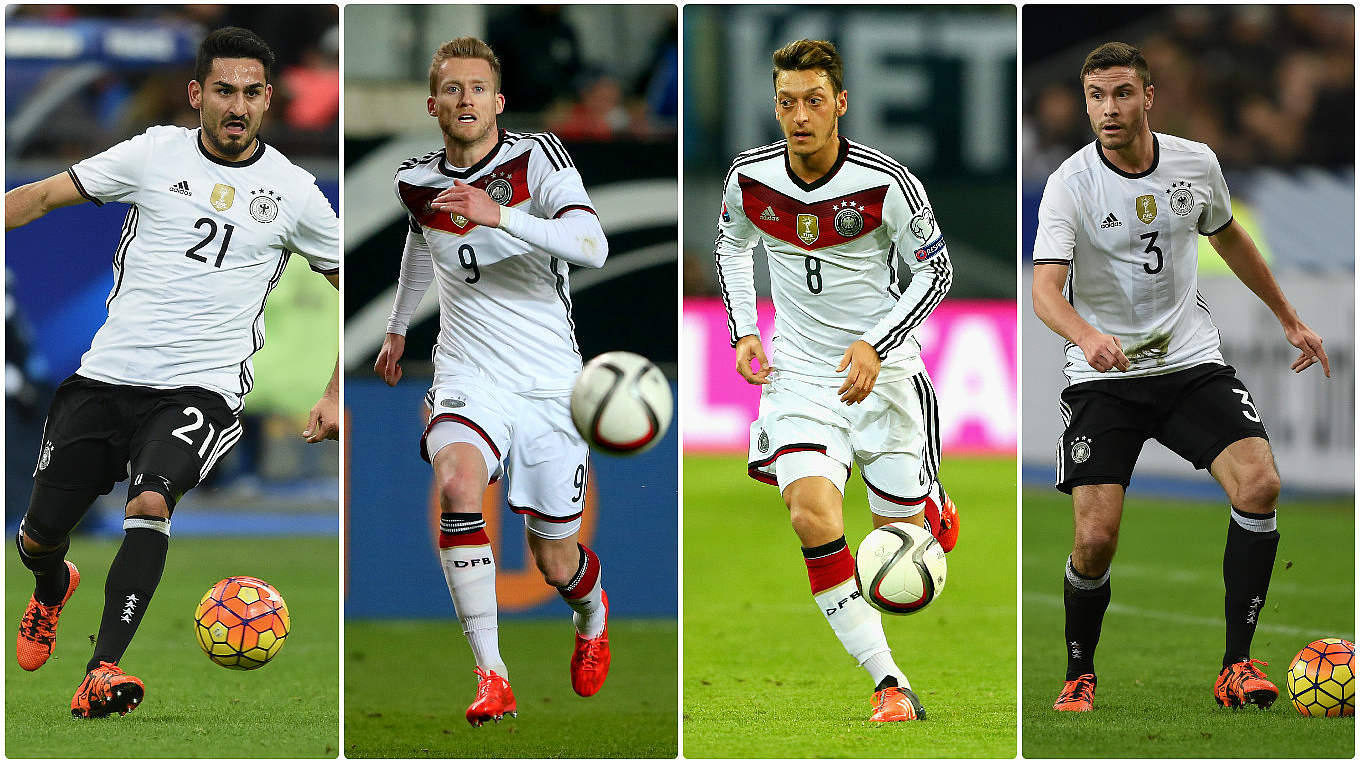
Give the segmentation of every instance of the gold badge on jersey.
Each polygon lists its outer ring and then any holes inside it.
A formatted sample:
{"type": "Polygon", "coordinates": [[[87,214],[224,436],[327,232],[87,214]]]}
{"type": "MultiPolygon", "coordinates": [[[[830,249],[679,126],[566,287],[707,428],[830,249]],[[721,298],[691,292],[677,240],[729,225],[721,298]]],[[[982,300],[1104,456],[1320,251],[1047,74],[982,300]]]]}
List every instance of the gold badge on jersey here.
{"type": "Polygon", "coordinates": [[[1138,218],[1146,224],[1149,224],[1155,220],[1158,212],[1156,201],[1154,195],[1144,195],[1136,197],[1135,205],[1138,218]]]}
{"type": "Polygon", "coordinates": [[[234,187],[220,183],[215,185],[210,195],[210,202],[214,209],[224,212],[230,208],[234,201],[235,192],[234,187]]]}
{"type": "Polygon", "coordinates": [[[462,215],[451,213],[450,216],[452,222],[460,229],[467,227],[469,220],[462,215]]]}
{"type": "Polygon", "coordinates": [[[796,225],[798,237],[807,245],[811,245],[819,238],[819,223],[817,215],[804,213],[797,215],[796,225]]]}

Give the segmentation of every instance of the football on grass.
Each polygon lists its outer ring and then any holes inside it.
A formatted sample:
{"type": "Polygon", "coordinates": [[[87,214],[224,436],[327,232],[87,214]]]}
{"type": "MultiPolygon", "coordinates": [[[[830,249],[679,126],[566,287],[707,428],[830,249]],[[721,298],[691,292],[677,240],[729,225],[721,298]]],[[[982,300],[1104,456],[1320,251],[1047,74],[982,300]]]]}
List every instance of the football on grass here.
{"type": "Polygon", "coordinates": [[[873,529],[861,543],[855,559],[855,574],[862,596],[874,607],[889,614],[910,614],[925,609],[942,591],[946,583],[947,567],[943,549],[928,530],[910,523],[898,522],[873,529]]]}
{"type": "Polygon", "coordinates": [[[1354,643],[1338,638],[1324,638],[1311,643],[1295,656],[1286,675],[1286,684],[1289,697],[1300,714],[1317,717],[1353,716],[1355,699],[1354,643]]]}
{"type": "Polygon", "coordinates": [[[287,606],[278,591],[264,581],[250,576],[234,576],[219,581],[202,597],[195,614],[195,629],[198,642],[208,657],[218,664],[229,669],[252,670],[263,666],[279,653],[290,630],[290,618],[287,606]]]}
{"type": "Polygon", "coordinates": [[[638,454],[650,448],[664,435],[672,419],[673,400],[669,382],[663,373],[645,357],[627,351],[614,351],[599,355],[586,364],[575,383],[571,398],[571,414],[576,428],[590,447],[605,453],[619,455],[638,454]]]}

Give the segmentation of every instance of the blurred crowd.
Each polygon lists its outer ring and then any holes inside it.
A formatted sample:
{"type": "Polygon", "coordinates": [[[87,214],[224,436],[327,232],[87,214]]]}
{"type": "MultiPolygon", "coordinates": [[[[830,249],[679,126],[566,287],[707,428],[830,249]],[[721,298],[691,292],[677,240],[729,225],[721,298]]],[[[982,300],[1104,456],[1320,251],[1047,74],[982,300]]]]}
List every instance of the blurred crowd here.
{"type": "Polygon", "coordinates": [[[649,139],[676,134],[678,85],[678,53],[675,15],[652,39],[637,41],[646,44],[648,62],[632,77],[586,61],[577,31],[561,5],[495,6],[488,9],[487,40],[502,62],[502,90],[513,98],[513,111],[541,113],[543,126],[568,142],[601,141],[630,138],[649,139]]]}
{"type": "MultiPolygon", "coordinates": [[[[1350,5],[1317,6],[1287,5],[1220,6],[1187,5],[1171,7],[1154,25],[1137,27],[1144,32],[1131,40],[1115,30],[1107,36],[1140,46],[1149,65],[1156,93],[1150,119],[1152,129],[1211,144],[1225,168],[1265,165],[1350,166],[1354,161],[1354,8],[1350,5]]],[[[1026,179],[1040,181],[1080,146],[1094,140],[1077,77],[1082,59],[1071,59],[1071,47],[1060,62],[1050,60],[1036,82],[1029,67],[1024,74],[1023,163],[1026,179]]],[[[1089,48],[1109,40],[1089,39],[1089,48]]]]}
{"type": "MultiPolygon", "coordinates": [[[[6,8],[7,21],[39,21],[59,25],[76,21],[151,22],[188,30],[195,42],[210,30],[225,26],[241,26],[259,33],[274,50],[277,61],[271,80],[274,90],[262,137],[290,156],[329,156],[333,161],[337,147],[340,78],[338,7],[325,5],[11,5],[6,8]]],[[[151,124],[175,124],[192,127],[199,125],[197,113],[187,105],[186,85],[193,75],[192,52],[184,62],[171,66],[122,67],[106,66],[82,85],[76,97],[66,98],[42,118],[42,129],[24,136],[20,145],[12,137],[6,147],[9,158],[75,161],[140,132],[151,124]]],[[[12,119],[43,93],[48,84],[69,73],[77,62],[8,62],[6,76],[8,117],[12,119]]]]}

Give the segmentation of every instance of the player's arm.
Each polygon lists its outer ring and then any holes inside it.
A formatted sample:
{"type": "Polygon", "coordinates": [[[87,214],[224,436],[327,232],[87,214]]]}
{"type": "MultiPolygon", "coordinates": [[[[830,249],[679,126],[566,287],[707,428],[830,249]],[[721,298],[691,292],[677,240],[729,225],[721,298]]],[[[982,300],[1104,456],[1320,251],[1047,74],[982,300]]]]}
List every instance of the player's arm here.
{"type": "Polygon", "coordinates": [[[1302,351],[1290,367],[1296,372],[1300,372],[1317,362],[1321,363],[1326,377],[1330,377],[1329,361],[1320,337],[1303,322],[1284,294],[1249,234],[1235,220],[1209,238],[1210,243],[1236,276],[1271,310],[1279,321],[1289,342],[1302,351]]]}
{"type": "Polygon", "coordinates": [[[773,368],[764,352],[757,325],[753,251],[759,240],[759,232],[745,216],[735,173],[730,173],[718,222],[718,235],[715,241],[715,259],[720,290],[728,317],[729,338],[734,349],[736,370],[749,384],[766,384],[773,368]]]}
{"type": "MultiPolygon", "coordinates": [[[[307,443],[313,443],[325,440],[339,440],[339,360],[338,356],[332,376],[318,401],[310,411],[308,423],[302,434],[307,443]]],[[[324,276],[338,291],[340,287],[339,273],[329,273],[324,276]]]]}
{"type": "Polygon", "coordinates": [[[386,335],[373,370],[390,386],[395,386],[402,377],[402,369],[399,363],[404,353],[405,338],[410,322],[433,278],[434,270],[432,256],[424,237],[418,230],[415,221],[407,219],[411,224],[403,252],[392,313],[388,322],[386,335]]]}
{"type": "Polygon", "coordinates": [[[29,223],[57,208],[78,204],[88,199],[81,194],[69,172],[64,172],[45,179],[18,187],[5,194],[6,231],[11,230],[29,223]]]}
{"type": "Polygon", "coordinates": [[[1038,216],[1038,226],[1033,252],[1032,302],[1035,313],[1052,331],[1081,348],[1088,364],[1097,371],[1127,370],[1130,365],[1118,337],[1102,333],[1081,317],[1062,292],[1075,251],[1077,208],[1076,197],[1056,172],[1049,177],[1041,201],[1038,216]]]}

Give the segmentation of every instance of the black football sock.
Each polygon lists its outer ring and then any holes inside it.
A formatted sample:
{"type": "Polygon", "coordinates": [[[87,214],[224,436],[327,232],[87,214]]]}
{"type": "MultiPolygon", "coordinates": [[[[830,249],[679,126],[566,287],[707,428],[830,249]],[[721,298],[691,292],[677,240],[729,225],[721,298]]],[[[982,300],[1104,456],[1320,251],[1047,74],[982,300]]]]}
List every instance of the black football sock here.
{"type": "Polygon", "coordinates": [[[34,575],[36,580],[34,596],[39,602],[50,606],[60,604],[64,597],[69,581],[69,572],[64,561],[69,547],[69,540],[63,540],[59,546],[45,552],[30,552],[23,547],[22,530],[16,534],[16,543],[20,560],[34,575]]]}
{"type": "Polygon", "coordinates": [[[1101,578],[1090,578],[1082,575],[1075,570],[1069,557],[1066,566],[1064,585],[1065,629],[1067,657],[1067,670],[1065,680],[1073,680],[1084,674],[1094,674],[1094,654],[1100,635],[1103,618],[1111,597],[1110,576],[1109,569],[1101,578]]]}
{"type": "Polygon", "coordinates": [[[1247,513],[1232,507],[1223,560],[1223,574],[1225,591],[1226,646],[1222,666],[1250,659],[1250,646],[1267,593],[1280,536],[1276,528],[1276,511],[1265,514],[1247,513]]]}
{"type": "Polygon", "coordinates": [[[168,548],[169,520],[140,516],[126,520],[124,541],[110,567],[106,582],[103,614],[93,656],[87,665],[87,671],[98,667],[100,662],[117,663],[122,657],[134,635],[162,575],[168,548]]]}

